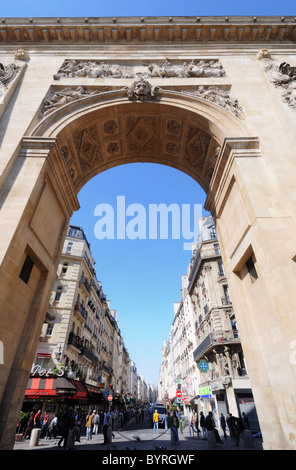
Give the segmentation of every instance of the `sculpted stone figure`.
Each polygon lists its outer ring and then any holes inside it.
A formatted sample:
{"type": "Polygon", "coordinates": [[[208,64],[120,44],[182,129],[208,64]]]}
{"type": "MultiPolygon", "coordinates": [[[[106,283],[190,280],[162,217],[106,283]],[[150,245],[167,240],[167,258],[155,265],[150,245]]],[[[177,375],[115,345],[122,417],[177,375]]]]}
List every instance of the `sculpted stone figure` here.
{"type": "Polygon", "coordinates": [[[283,100],[290,106],[295,109],[296,107],[296,66],[292,67],[284,61],[278,67],[275,63],[270,63],[265,69],[268,75],[271,82],[277,87],[281,87],[284,91],[282,95],[283,100]]]}
{"type": "Polygon", "coordinates": [[[19,71],[20,67],[14,64],[10,64],[6,66],[4,66],[1,62],[0,64],[0,84],[2,84],[4,86],[8,85],[8,83],[12,81],[15,77],[19,71]]]}
{"type": "Polygon", "coordinates": [[[184,63],[185,76],[190,77],[220,77],[226,74],[223,69],[221,62],[216,61],[209,61],[201,60],[199,61],[193,60],[188,63],[184,63]]]}
{"type": "Polygon", "coordinates": [[[63,89],[55,92],[51,97],[51,98],[43,100],[41,112],[42,110],[43,115],[46,115],[56,110],[56,109],[76,100],[100,93],[98,90],[90,91],[85,90],[81,85],[76,88],[72,89],[74,88],[68,87],[63,89]]]}
{"type": "Polygon", "coordinates": [[[193,92],[189,92],[202,98],[212,102],[224,108],[228,111],[232,112],[236,117],[240,117],[242,113],[242,110],[238,103],[238,100],[231,97],[229,90],[224,90],[218,87],[212,86],[207,87],[199,86],[197,90],[193,92]]]}
{"type": "Polygon", "coordinates": [[[159,88],[157,87],[152,87],[150,83],[145,80],[141,79],[135,82],[128,88],[127,95],[130,100],[135,99],[141,101],[147,100],[153,98],[157,95],[159,88]]]}
{"type": "Polygon", "coordinates": [[[170,61],[167,58],[160,66],[154,63],[148,64],[148,68],[151,77],[159,77],[163,78],[178,77],[184,78],[193,77],[219,77],[224,75],[225,73],[222,66],[220,62],[215,60],[208,61],[204,60],[198,60],[194,59],[189,62],[184,62],[181,66],[177,65],[172,65],[170,61]]]}
{"type": "Polygon", "coordinates": [[[118,78],[134,78],[134,74],[130,72],[129,68],[118,65],[111,64],[107,64],[102,61],[90,60],[86,61],[70,60],[66,60],[63,64],[58,73],[54,75],[54,79],[58,80],[63,77],[78,77],[101,78],[107,77],[118,78]]]}

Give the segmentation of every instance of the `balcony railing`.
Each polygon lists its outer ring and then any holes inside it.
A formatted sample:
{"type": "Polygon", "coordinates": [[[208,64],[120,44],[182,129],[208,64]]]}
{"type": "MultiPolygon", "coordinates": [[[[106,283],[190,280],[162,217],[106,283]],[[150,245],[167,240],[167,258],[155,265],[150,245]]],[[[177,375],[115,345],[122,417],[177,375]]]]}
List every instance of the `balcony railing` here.
{"type": "Polygon", "coordinates": [[[193,357],[195,361],[204,354],[210,349],[214,346],[227,343],[239,343],[240,341],[239,334],[237,330],[229,330],[225,331],[219,331],[210,333],[201,343],[195,350],[193,354],[193,357]]]}
{"type": "Polygon", "coordinates": [[[86,320],[88,316],[86,311],[84,307],[83,308],[82,304],[78,303],[76,305],[75,303],[74,309],[80,313],[85,320],[86,320]]]}
{"type": "Polygon", "coordinates": [[[80,279],[80,284],[84,286],[88,293],[90,292],[90,285],[86,278],[83,275],[80,279]]]}

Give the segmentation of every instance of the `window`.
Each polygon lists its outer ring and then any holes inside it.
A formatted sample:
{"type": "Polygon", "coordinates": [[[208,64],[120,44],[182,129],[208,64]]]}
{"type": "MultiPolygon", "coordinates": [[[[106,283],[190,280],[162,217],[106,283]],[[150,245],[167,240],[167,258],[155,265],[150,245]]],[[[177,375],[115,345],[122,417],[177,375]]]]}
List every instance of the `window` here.
{"type": "Polygon", "coordinates": [[[29,280],[34,264],[33,260],[28,256],[27,255],[24,263],[20,274],[19,277],[27,284],[29,280]]]}
{"type": "Polygon", "coordinates": [[[231,300],[229,289],[228,285],[223,285],[224,297],[225,302],[226,304],[230,304],[232,303],[231,300]]]}
{"type": "Polygon", "coordinates": [[[254,263],[253,258],[254,257],[250,256],[246,263],[246,265],[249,275],[250,273],[251,282],[254,283],[258,277],[258,276],[254,263]]]}
{"type": "Polygon", "coordinates": [[[66,249],[67,253],[71,253],[73,246],[73,242],[68,242],[67,248],[66,249]]]}
{"type": "Polygon", "coordinates": [[[63,275],[67,273],[68,267],[68,263],[63,263],[61,273],[63,275]]]}
{"type": "Polygon", "coordinates": [[[213,245],[215,254],[220,254],[220,251],[219,244],[216,243],[213,245]]]}
{"type": "Polygon", "coordinates": [[[225,273],[224,266],[222,261],[218,261],[218,276],[225,276],[225,273]]]}
{"type": "Polygon", "coordinates": [[[62,294],[63,288],[62,286],[58,286],[56,292],[54,300],[54,302],[59,302],[62,294]]]}
{"type": "Polygon", "coordinates": [[[49,323],[47,326],[46,336],[51,336],[52,334],[53,329],[54,327],[54,323],[49,323]]]}

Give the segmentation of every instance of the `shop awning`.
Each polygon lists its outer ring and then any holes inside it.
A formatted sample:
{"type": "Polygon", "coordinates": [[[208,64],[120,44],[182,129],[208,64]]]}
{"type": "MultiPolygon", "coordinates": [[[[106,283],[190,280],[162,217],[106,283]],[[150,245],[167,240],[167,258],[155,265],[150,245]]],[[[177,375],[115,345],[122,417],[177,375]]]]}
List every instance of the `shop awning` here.
{"type": "Polygon", "coordinates": [[[67,378],[63,377],[57,377],[53,378],[47,377],[31,377],[28,382],[27,387],[25,394],[27,396],[55,396],[68,395],[75,396],[77,393],[77,389],[75,385],[70,382],[67,378]]]}
{"type": "Polygon", "coordinates": [[[86,398],[88,397],[88,393],[86,388],[83,383],[77,380],[71,379],[66,379],[69,381],[76,387],[77,391],[75,398],[86,398]]]}
{"type": "Polygon", "coordinates": [[[182,402],[183,400],[184,405],[190,406],[191,405],[191,401],[193,397],[191,396],[186,396],[182,397],[182,402]]]}

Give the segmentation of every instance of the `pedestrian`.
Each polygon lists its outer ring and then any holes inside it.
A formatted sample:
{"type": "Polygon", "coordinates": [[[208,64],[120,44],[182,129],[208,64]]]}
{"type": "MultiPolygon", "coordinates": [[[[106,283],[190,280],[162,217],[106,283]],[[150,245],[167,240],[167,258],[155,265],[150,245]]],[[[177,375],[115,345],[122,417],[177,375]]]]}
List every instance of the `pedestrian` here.
{"type": "Polygon", "coordinates": [[[216,441],[217,443],[222,444],[223,444],[223,442],[220,437],[218,431],[215,426],[212,412],[209,412],[207,417],[205,419],[205,423],[207,431],[213,431],[215,435],[216,441]]]}
{"type": "Polygon", "coordinates": [[[57,423],[58,425],[58,420],[56,415],[53,415],[53,417],[48,427],[47,436],[48,439],[51,439],[52,435],[55,439],[56,438],[58,429],[57,423]]]}
{"type": "Polygon", "coordinates": [[[40,438],[42,438],[46,437],[47,433],[47,431],[49,423],[49,415],[46,410],[43,420],[42,427],[41,429],[40,438]]]}
{"type": "Polygon", "coordinates": [[[202,429],[203,438],[201,439],[206,440],[207,438],[207,434],[206,430],[205,417],[202,411],[200,413],[200,425],[202,429]]]}
{"type": "Polygon", "coordinates": [[[244,425],[242,419],[239,417],[234,417],[234,428],[235,446],[239,446],[240,435],[243,433],[244,429],[244,425]]]}
{"type": "Polygon", "coordinates": [[[168,415],[166,410],[164,413],[164,421],[165,429],[165,433],[168,434],[168,415]]]}
{"type": "Polygon", "coordinates": [[[153,418],[154,432],[157,432],[158,434],[158,427],[159,419],[159,415],[157,411],[157,408],[154,413],[153,418]]]}
{"type": "Polygon", "coordinates": [[[73,409],[71,406],[68,410],[66,410],[62,417],[62,432],[61,437],[58,443],[59,448],[64,440],[64,442],[63,447],[66,448],[67,447],[67,443],[69,432],[69,431],[74,429],[73,428],[75,423],[75,419],[73,409]]]}
{"type": "Polygon", "coordinates": [[[99,430],[99,425],[100,419],[99,415],[96,410],[94,414],[94,421],[93,432],[96,436],[98,434],[99,430]]]}
{"type": "Polygon", "coordinates": [[[86,431],[86,440],[91,440],[92,438],[92,429],[94,422],[94,416],[92,412],[90,410],[87,416],[85,421],[86,431]]]}
{"type": "Polygon", "coordinates": [[[29,418],[26,429],[25,430],[24,435],[24,439],[30,438],[31,432],[33,428],[34,424],[34,412],[31,412],[29,418]]]}
{"type": "Polygon", "coordinates": [[[244,412],[242,413],[243,421],[245,429],[249,429],[249,421],[247,416],[244,412]]]}
{"type": "Polygon", "coordinates": [[[224,413],[221,413],[220,422],[224,435],[224,438],[227,438],[226,431],[226,420],[224,415],[222,414],[224,413]]]}
{"type": "Polygon", "coordinates": [[[41,415],[41,410],[37,410],[39,411],[34,415],[34,428],[40,428],[41,424],[40,425],[41,415]]]}
{"type": "Polygon", "coordinates": [[[103,445],[105,445],[109,443],[109,440],[107,432],[108,432],[108,428],[110,424],[110,416],[109,412],[105,412],[104,416],[103,427],[103,432],[104,440],[103,445]]]}
{"type": "Polygon", "coordinates": [[[179,443],[178,431],[179,425],[179,420],[176,411],[174,411],[172,416],[171,419],[171,428],[173,435],[174,440],[176,445],[180,444],[179,443]]]}
{"type": "Polygon", "coordinates": [[[228,413],[226,419],[227,424],[230,434],[231,437],[234,437],[235,429],[235,420],[231,413],[228,413]]]}

